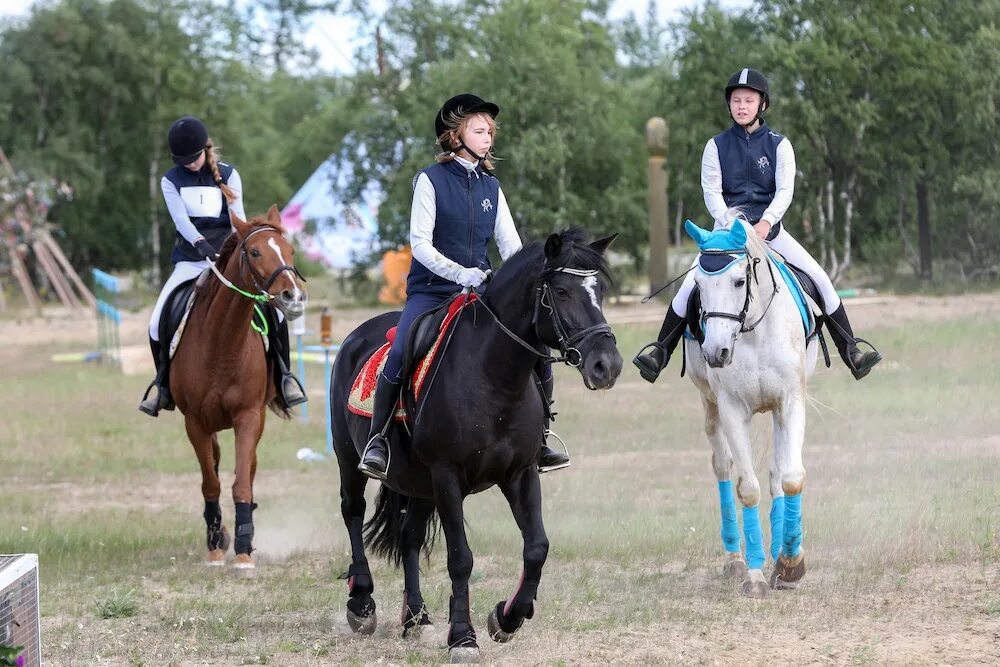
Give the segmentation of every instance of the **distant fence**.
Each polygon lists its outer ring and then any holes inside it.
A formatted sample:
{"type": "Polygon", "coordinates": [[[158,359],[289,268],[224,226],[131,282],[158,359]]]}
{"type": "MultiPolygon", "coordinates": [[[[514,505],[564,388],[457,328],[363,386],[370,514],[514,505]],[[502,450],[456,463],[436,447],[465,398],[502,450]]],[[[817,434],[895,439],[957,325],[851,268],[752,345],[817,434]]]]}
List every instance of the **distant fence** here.
{"type": "Polygon", "coordinates": [[[121,367],[120,334],[121,315],[118,306],[118,301],[122,286],[117,278],[105,272],[95,268],[92,273],[94,279],[98,330],[98,363],[121,367]]]}

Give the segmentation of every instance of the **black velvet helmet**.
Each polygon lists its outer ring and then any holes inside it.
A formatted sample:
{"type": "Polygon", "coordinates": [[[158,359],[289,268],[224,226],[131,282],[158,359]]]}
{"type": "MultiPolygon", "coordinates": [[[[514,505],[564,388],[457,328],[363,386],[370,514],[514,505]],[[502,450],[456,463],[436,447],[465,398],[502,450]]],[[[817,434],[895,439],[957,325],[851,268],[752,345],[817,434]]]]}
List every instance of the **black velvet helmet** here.
{"type": "Polygon", "coordinates": [[[728,104],[733,90],[740,88],[746,88],[757,91],[762,95],[763,101],[767,108],[770,108],[769,93],[769,86],[766,77],[759,71],[749,68],[743,68],[732,75],[729,79],[725,89],[725,96],[728,104]]]}
{"type": "Polygon", "coordinates": [[[209,138],[207,128],[201,120],[192,116],[185,116],[175,121],[171,126],[168,132],[168,142],[172,158],[175,163],[182,166],[187,165],[197,160],[206,146],[209,138]]]}
{"type": "MultiPolygon", "coordinates": [[[[500,112],[499,107],[494,103],[488,102],[473,94],[465,93],[454,96],[447,100],[435,116],[435,137],[439,138],[447,131],[446,118],[452,114],[457,113],[463,116],[474,113],[485,112],[495,119],[500,112]]],[[[449,150],[453,147],[441,145],[443,150],[449,150]]]]}

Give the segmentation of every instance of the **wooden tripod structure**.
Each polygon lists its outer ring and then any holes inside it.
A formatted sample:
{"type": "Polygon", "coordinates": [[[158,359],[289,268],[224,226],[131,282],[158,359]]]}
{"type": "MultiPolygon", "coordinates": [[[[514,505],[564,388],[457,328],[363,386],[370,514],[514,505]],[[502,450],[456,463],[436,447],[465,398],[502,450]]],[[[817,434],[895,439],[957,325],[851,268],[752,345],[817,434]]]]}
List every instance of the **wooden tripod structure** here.
{"type": "MultiPolygon", "coordinates": [[[[13,192],[15,204],[3,211],[4,215],[0,222],[0,227],[3,231],[3,241],[12,276],[17,283],[30,309],[38,315],[41,311],[41,300],[33,283],[25,260],[31,256],[64,306],[70,309],[96,309],[96,299],[80,278],[53,237],[44,216],[47,211],[45,204],[36,200],[30,185],[21,192],[13,192]]],[[[1,147],[0,160],[13,182],[17,180],[17,174],[1,147]]],[[[2,280],[0,275],[0,312],[7,310],[2,280]]]]}

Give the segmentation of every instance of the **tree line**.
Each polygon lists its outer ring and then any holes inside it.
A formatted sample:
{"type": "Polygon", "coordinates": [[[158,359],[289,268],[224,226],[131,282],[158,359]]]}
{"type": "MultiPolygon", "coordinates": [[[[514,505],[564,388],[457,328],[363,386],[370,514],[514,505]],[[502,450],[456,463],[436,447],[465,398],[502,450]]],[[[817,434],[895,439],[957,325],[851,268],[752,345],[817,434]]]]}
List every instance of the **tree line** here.
{"type": "MultiPolygon", "coordinates": [[[[948,272],[969,279],[996,278],[1000,261],[1000,117],[996,101],[1000,80],[1000,0],[844,0],[758,0],[746,10],[732,11],[709,1],[662,25],[653,10],[620,21],[609,18],[607,0],[389,0],[381,13],[361,1],[275,0],[258,2],[151,0],[61,0],[35,6],[29,16],[0,25],[0,61],[5,80],[0,89],[0,144],[17,166],[71,182],[75,199],[52,210],[68,252],[78,264],[129,270],[164,261],[173,231],[158,192],[159,177],[170,165],[164,132],[178,115],[198,114],[244,177],[248,212],[283,203],[323,160],[336,153],[353,172],[341,195],[349,198],[374,180],[386,196],[377,216],[382,245],[389,248],[406,241],[412,178],[434,156],[433,115],[443,101],[457,92],[472,91],[501,105],[497,172],[523,236],[537,238],[568,224],[621,233],[617,247],[643,266],[647,241],[644,124],[650,116],[664,116],[669,127],[668,184],[671,223],[687,217],[708,225],[700,188],[699,160],[706,140],[730,124],[722,90],[730,73],[749,65],[766,72],[774,106],[765,114],[769,125],[792,140],[799,170],[795,199],[784,221],[836,276],[861,260],[890,267],[906,261],[922,278],[948,272]],[[352,73],[338,76],[324,73],[316,53],[303,46],[302,33],[322,12],[352,14],[361,32],[352,73]]],[[[355,35],[331,35],[343,48],[355,35]]]]}

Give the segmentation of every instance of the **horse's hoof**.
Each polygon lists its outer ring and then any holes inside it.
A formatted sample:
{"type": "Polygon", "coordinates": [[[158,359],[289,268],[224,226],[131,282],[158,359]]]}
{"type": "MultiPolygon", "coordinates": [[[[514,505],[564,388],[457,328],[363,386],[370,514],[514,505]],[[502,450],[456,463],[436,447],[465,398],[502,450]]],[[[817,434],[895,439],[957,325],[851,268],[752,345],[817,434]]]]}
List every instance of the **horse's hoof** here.
{"type": "Polygon", "coordinates": [[[347,622],[354,633],[365,635],[373,635],[377,626],[377,614],[374,612],[366,616],[359,616],[348,609],[346,612],[347,622]]]}
{"type": "Polygon", "coordinates": [[[511,640],[514,636],[513,632],[509,633],[503,630],[500,626],[496,607],[494,607],[489,616],[487,622],[489,636],[495,641],[499,643],[505,643],[511,640]]]}
{"type": "Polygon", "coordinates": [[[755,599],[763,599],[767,597],[769,590],[768,583],[760,569],[749,570],[746,578],[741,585],[741,593],[743,596],[755,599]]]}
{"type": "Polygon", "coordinates": [[[222,549],[215,549],[209,551],[206,556],[204,563],[205,566],[211,568],[222,568],[225,564],[225,551],[222,549]]]}
{"type": "Polygon", "coordinates": [[[726,556],[722,570],[723,576],[729,579],[742,580],[746,577],[748,570],[747,566],[741,554],[728,552],[726,556]]]}
{"type": "Polygon", "coordinates": [[[257,573],[256,566],[252,557],[248,554],[237,554],[232,564],[232,572],[237,578],[246,579],[251,579],[255,578],[257,573]]]}
{"type": "Polygon", "coordinates": [[[472,664],[480,662],[480,652],[478,647],[474,646],[469,646],[465,647],[457,647],[449,649],[449,664],[472,664]]]}
{"type": "Polygon", "coordinates": [[[771,575],[770,582],[771,587],[775,589],[783,590],[795,589],[806,573],[806,566],[804,556],[804,551],[800,551],[799,555],[793,558],[787,557],[782,553],[775,564],[771,575]]]}

